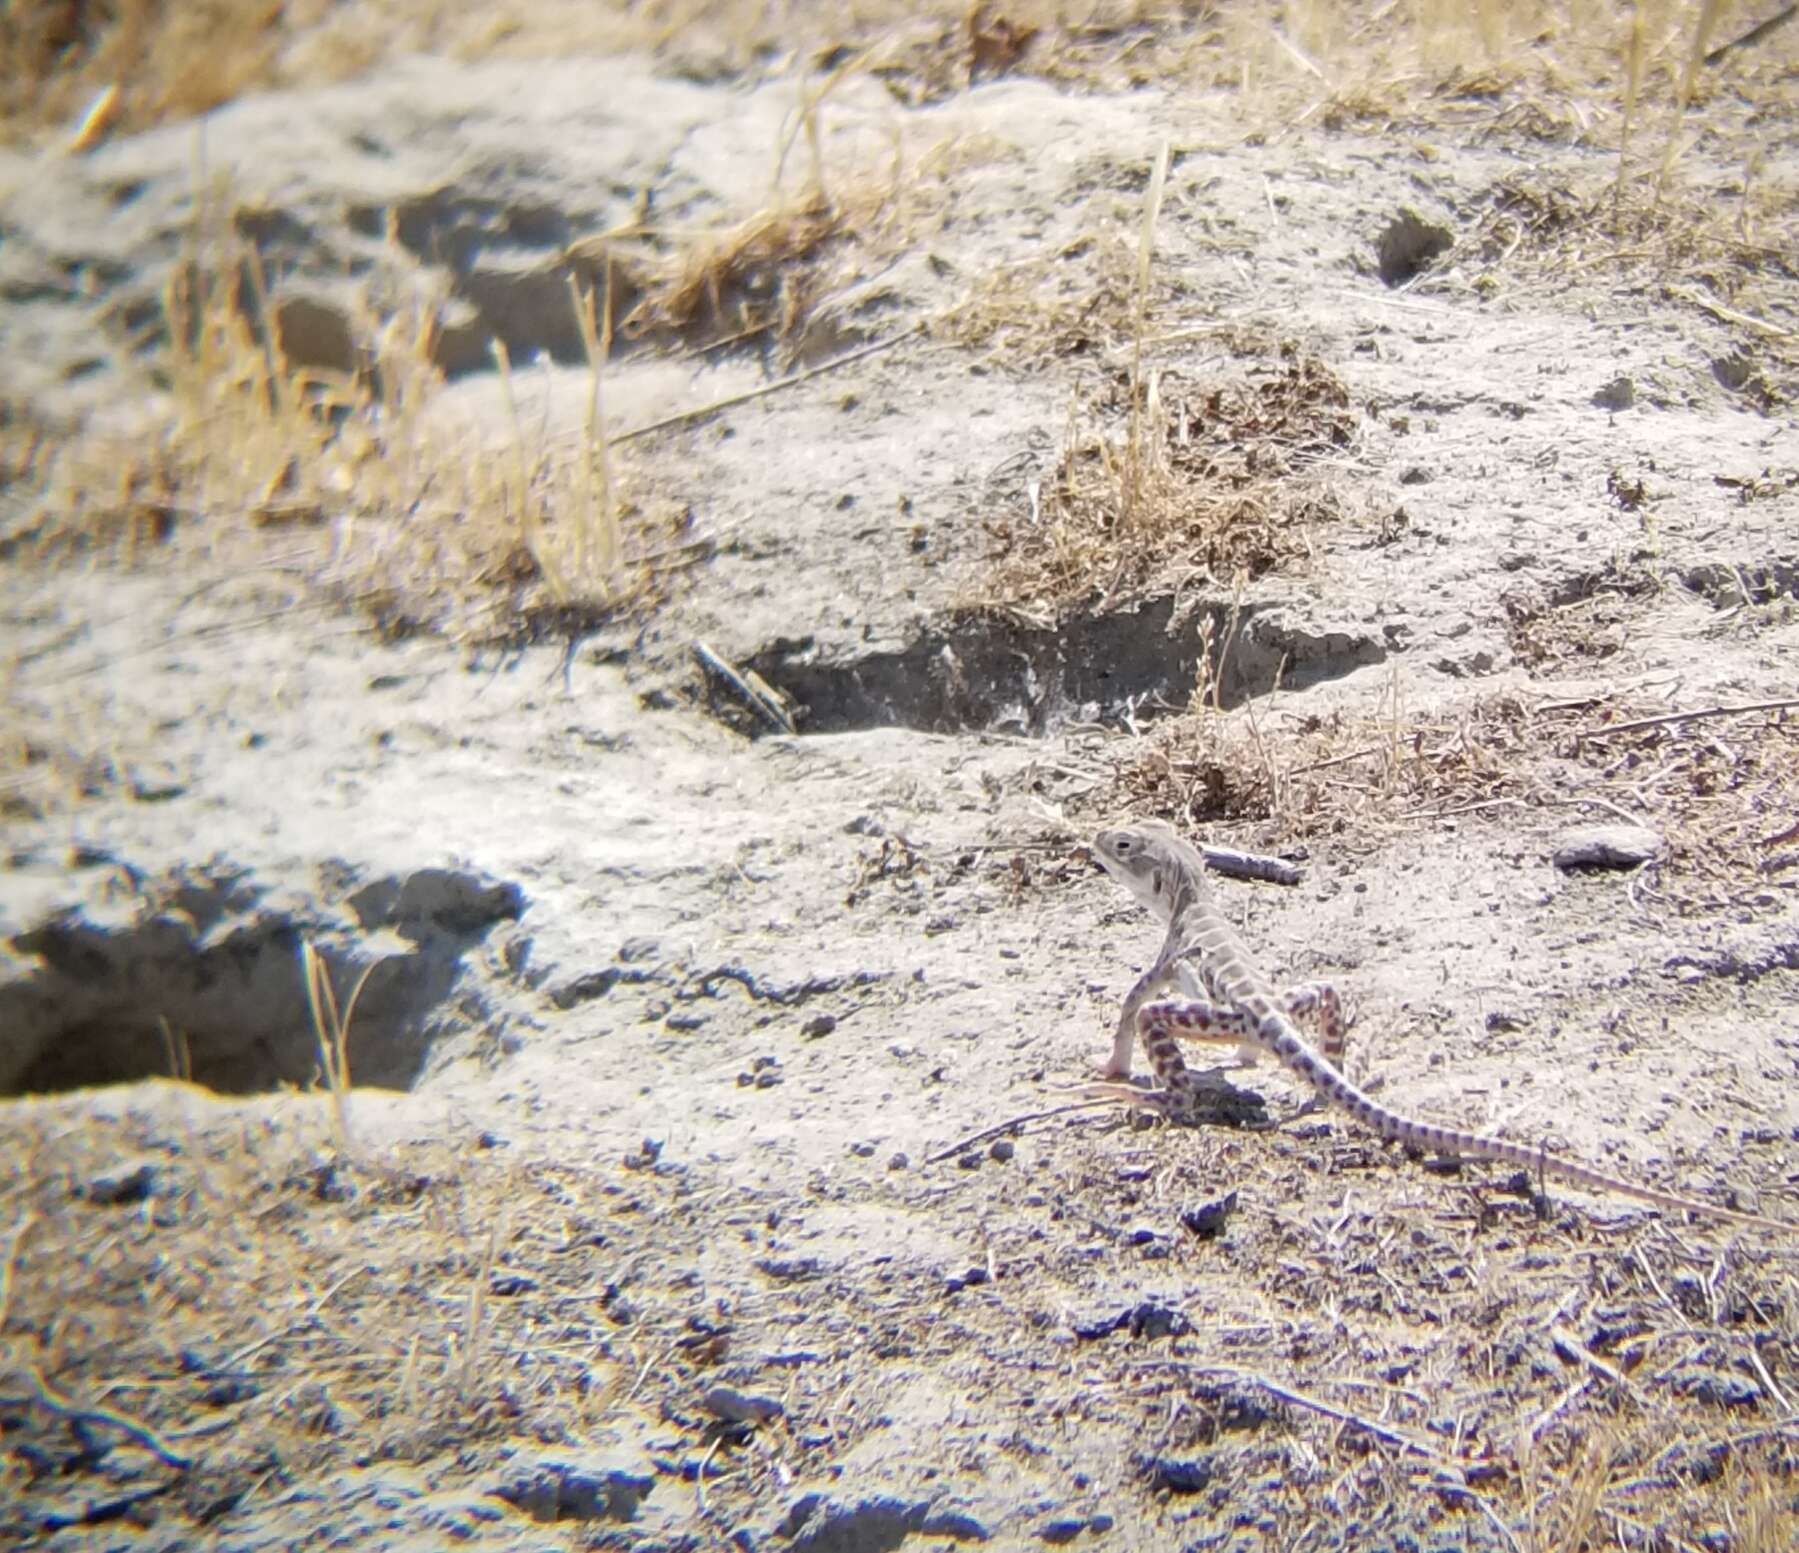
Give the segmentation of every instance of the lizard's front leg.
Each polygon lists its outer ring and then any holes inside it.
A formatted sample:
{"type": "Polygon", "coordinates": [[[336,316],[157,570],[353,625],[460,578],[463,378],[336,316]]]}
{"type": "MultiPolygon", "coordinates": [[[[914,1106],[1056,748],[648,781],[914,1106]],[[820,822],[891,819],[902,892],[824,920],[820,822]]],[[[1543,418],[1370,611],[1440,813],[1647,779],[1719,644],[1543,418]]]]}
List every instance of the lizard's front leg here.
{"type": "Polygon", "coordinates": [[[1165,946],[1164,953],[1138,978],[1125,999],[1116,1029],[1111,1054],[1101,1071],[1102,1079],[1128,1079],[1132,1072],[1133,1055],[1138,1039],[1137,1013],[1140,1007],[1154,995],[1171,984],[1186,998],[1199,998],[1203,990],[1184,960],[1170,957],[1165,946]]]}

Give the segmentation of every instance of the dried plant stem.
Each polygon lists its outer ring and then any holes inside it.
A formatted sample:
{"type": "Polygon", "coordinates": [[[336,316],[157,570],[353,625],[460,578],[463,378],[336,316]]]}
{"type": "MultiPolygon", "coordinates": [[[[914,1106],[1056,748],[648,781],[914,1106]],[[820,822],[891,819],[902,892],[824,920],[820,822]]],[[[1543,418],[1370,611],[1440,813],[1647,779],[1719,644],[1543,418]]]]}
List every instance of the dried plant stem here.
{"type": "Polygon", "coordinates": [[[332,1100],[334,1133],[339,1149],[348,1154],[352,1149],[347,1107],[350,1077],[347,1053],[348,1033],[357,1002],[377,962],[366,965],[340,1015],[327,964],[309,940],[301,943],[303,977],[322,1066],[332,1100]]]}
{"type": "Polygon", "coordinates": [[[1799,699],[1784,698],[1768,701],[1735,705],[1722,705],[1637,719],[1620,724],[1591,727],[1580,731],[1580,738],[1603,739],[1652,727],[1719,717],[1785,710],[1799,708],[1799,699]]]}
{"type": "Polygon", "coordinates": [[[115,1409],[81,1405],[51,1387],[36,1366],[26,1366],[23,1372],[31,1382],[39,1402],[54,1412],[82,1424],[104,1424],[116,1429],[146,1448],[166,1464],[178,1471],[184,1471],[192,1464],[190,1458],[174,1450],[156,1431],[115,1409]]]}
{"type": "Polygon", "coordinates": [[[610,354],[612,334],[611,265],[608,259],[603,325],[596,317],[594,292],[582,288],[573,274],[569,278],[569,286],[590,374],[590,389],[585,418],[582,474],[586,489],[587,521],[580,525],[578,572],[585,579],[594,560],[589,551],[589,537],[598,534],[597,571],[603,596],[611,594],[621,550],[614,481],[606,432],[603,391],[603,367],[610,354]]]}
{"type": "Polygon", "coordinates": [[[1108,1098],[1076,1102],[1044,1110],[1021,1114],[981,1130],[927,1156],[925,1164],[934,1164],[955,1156],[990,1139],[1012,1132],[1030,1123],[1080,1111],[1116,1106],[1118,1099],[1108,1098]]]}
{"type": "Polygon", "coordinates": [[[1676,109],[1658,173],[1655,194],[1657,202],[1661,200],[1681,147],[1681,133],[1697,74],[1706,57],[1708,41],[1724,9],[1723,0],[1703,0],[1696,23],[1686,65],[1678,87],[1676,109]]]}
{"type": "Polygon", "coordinates": [[[1625,93],[1622,109],[1617,178],[1614,190],[1614,217],[1621,204],[1624,193],[1629,141],[1640,90],[1644,57],[1644,20],[1640,10],[1635,10],[1632,15],[1625,52],[1625,93]]]}
{"type": "Polygon", "coordinates": [[[639,427],[615,434],[608,439],[608,446],[614,446],[697,419],[702,419],[723,410],[787,389],[866,358],[889,350],[922,332],[922,325],[885,340],[878,341],[772,383],[675,413],[639,427]]]}
{"type": "Polygon", "coordinates": [[[1160,145],[1152,170],[1146,194],[1138,247],[1132,319],[1132,359],[1122,521],[1128,527],[1135,527],[1142,513],[1147,411],[1143,387],[1143,348],[1147,322],[1149,287],[1156,228],[1159,218],[1171,153],[1171,144],[1166,139],[1160,145]]]}

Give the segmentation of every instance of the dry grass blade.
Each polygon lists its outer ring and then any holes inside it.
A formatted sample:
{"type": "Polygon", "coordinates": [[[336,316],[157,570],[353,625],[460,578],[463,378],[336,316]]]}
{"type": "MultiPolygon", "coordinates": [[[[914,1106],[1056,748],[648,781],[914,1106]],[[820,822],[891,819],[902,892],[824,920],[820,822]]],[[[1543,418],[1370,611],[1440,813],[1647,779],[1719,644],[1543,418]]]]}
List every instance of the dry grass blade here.
{"type": "Polygon", "coordinates": [[[1685,67],[1678,86],[1675,113],[1658,173],[1656,188],[1658,200],[1665,188],[1681,150],[1681,133],[1688,107],[1692,100],[1695,81],[1707,55],[1710,38],[1724,10],[1724,0],[1701,0],[1685,67]]]}
{"type": "Polygon", "coordinates": [[[591,386],[584,423],[585,440],[583,469],[588,481],[587,498],[589,523],[582,526],[578,566],[583,575],[595,563],[602,577],[611,578],[616,574],[621,548],[614,480],[608,443],[603,394],[603,365],[610,355],[612,342],[611,267],[608,262],[603,331],[597,324],[594,295],[570,275],[569,286],[590,374],[591,386]],[[589,531],[598,539],[597,564],[589,553],[589,531]]]}
{"type": "Polygon", "coordinates": [[[1143,343],[1147,325],[1151,271],[1156,227],[1160,215],[1171,152],[1170,142],[1162,141],[1146,189],[1137,258],[1132,319],[1132,347],[1129,412],[1122,520],[1127,527],[1136,527],[1142,503],[1144,427],[1143,343]]]}
{"type": "Polygon", "coordinates": [[[79,1424],[104,1424],[117,1430],[151,1452],[167,1465],[178,1471],[184,1471],[192,1465],[191,1457],[177,1451],[155,1430],[115,1408],[80,1404],[50,1386],[36,1366],[27,1365],[24,1372],[34,1389],[38,1401],[50,1410],[79,1424]]]}
{"type": "Polygon", "coordinates": [[[334,1129],[339,1149],[348,1155],[352,1141],[348,1116],[348,1096],[351,1083],[347,1051],[348,1036],[357,1001],[379,961],[372,962],[363,969],[340,1015],[327,963],[310,941],[303,940],[300,947],[303,978],[321,1064],[331,1097],[334,1129]]]}
{"type": "Polygon", "coordinates": [[[1054,619],[1081,609],[1097,613],[1159,593],[1192,593],[1221,579],[1239,595],[1245,583],[1308,553],[1307,528],[1339,518],[1344,510],[1324,461],[1353,445],[1357,426],[1347,390],[1332,371],[1294,345],[1236,335],[1234,366],[1205,381],[1147,369],[1140,403],[1128,369],[1100,386],[1091,408],[1074,405],[1055,473],[1028,514],[995,516],[986,525],[994,541],[994,570],[970,604],[1002,607],[1027,619],[1054,619]]]}
{"type": "Polygon", "coordinates": [[[20,1214],[7,1237],[4,1255],[0,1257],[0,1331],[3,1331],[11,1306],[14,1276],[21,1247],[26,1237],[36,1222],[36,1215],[29,1209],[20,1214]]]}

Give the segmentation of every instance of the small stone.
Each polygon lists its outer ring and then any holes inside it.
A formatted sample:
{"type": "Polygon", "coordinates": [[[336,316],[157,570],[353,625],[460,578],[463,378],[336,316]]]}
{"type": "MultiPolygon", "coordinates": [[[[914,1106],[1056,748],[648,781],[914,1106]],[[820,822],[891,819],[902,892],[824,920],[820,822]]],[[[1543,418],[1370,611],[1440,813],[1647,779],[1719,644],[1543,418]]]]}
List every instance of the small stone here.
{"type": "Polygon", "coordinates": [[[785,1409],[778,1399],[763,1395],[741,1392],[729,1386],[717,1385],[708,1390],[703,1399],[705,1407],[716,1417],[727,1422],[742,1424],[763,1424],[781,1416],[785,1409]]]}
{"type": "Polygon", "coordinates": [[[1146,1300],[1129,1311],[1127,1320],[1132,1336],[1140,1338],[1156,1338],[1186,1335],[1191,1329],[1189,1321],[1179,1310],[1146,1300]]]}
{"type": "Polygon", "coordinates": [[[958,1156],[957,1164],[961,1169],[971,1171],[977,1169],[981,1162],[981,1156],[973,1150],[969,1150],[958,1156]]]}
{"type": "Polygon", "coordinates": [[[871,1142],[855,1142],[850,1145],[850,1151],[854,1156],[864,1158],[872,1157],[876,1151],[876,1145],[871,1142]]]}
{"type": "Polygon", "coordinates": [[[837,1020],[833,1015],[821,1014],[808,1019],[801,1027],[800,1034],[803,1039],[819,1039],[832,1033],[837,1027],[837,1020]]]}
{"type": "Polygon", "coordinates": [[[1630,408],[1636,402],[1636,392],[1633,380],[1627,376],[1618,376],[1604,385],[1592,395],[1591,402],[1597,408],[1615,413],[1630,408]]]}
{"type": "Polygon", "coordinates": [[[1663,853],[1665,842],[1659,833],[1646,827],[1622,824],[1584,827],[1565,832],[1553,855],[1554,866],[1563,871],[1579,869],[1632,869],[1655,860],[1663,853]]]}
{"type": "Polygon", "coordinates": [[[688,1032],[696,1031],[704,1027],[707,1021],[705,1015],[691,1012],[670,1013],[665,1020],[666,1027],[673,1030],[688,1032]]]}
{"type": "Polygon", "coordinates": [[[135,1159],[98,1173],[77,1188],[76,1195],[96,1205],[109,1206],[138,1203],[152,1196],[157,1186],[158,1164],[151,1159],[135,1159]]]}
{"type": "Polygon", "coordinates": [[[1008,1162],[1015,1156],[1016,1148],[1014,1141],[1007,1138],[1001,1138],[994,1141],[988,1151],[990,1157],[999,1162],[1008,1162]]]}
{"type": "Polygon", "coordinates": [[[1162,1457],[1144,1460],[1140,1464],[1141,1473],[1153,1487],[1166,1489],[1174,1494],[1187,1494],[1199,1492],[1207,1487],[1213,1476],[1213,1465],[1208,1457],[1184,1459],[1162,1457]]]}
{"type": "Polygon", "coordinates": [[[894,1153],[888,1162],[888,1169],[893,1170],[903,1170],[909,1168],[910,1164],[909,1156],[903,1151],[894,1153]]]}
{"type": "Polygon", "coordinates": [[[768,1089],[784,1083],[784,1075],[776,1069],[765,1069],[755,1075],[754,1082],[757,1089],[768,1089]]]}
{"type": "Polygon", "coordinates": [[[1203,1239],[1213,1239],[1222,1233],[1236,1209],[1238,1201],[1237,1193],[1232,1191],[1217,1199],[1182,1211],[1180,1218],[1182,1225],[1191,1233],[1203,1239]]]}
{"type": "Polygon", "coordinates": [[[626,1170],[639,1170],[648,1168],[656,1163],[659,1158],[663,1145],[661,1141],[646,1137],[642,1140],[641,1151],[626,1154],[622,1162],[626,1170]]]}

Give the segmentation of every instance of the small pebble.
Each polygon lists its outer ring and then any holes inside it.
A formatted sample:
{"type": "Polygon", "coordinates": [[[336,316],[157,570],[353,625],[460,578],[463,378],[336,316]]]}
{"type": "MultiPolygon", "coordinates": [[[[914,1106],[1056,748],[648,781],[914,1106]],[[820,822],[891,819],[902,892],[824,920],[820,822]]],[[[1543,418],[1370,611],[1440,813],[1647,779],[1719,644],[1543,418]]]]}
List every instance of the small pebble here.
{"type": "Polygon", "coordinates": [[[90,1177],[77,1191],[77,1195],[94,1204],[106,1206],[137,1203],[151,1196],[156,1189],[158,1172],[156,1163],[146,1158],[124,1163],[90,1177]]]}
{"type": "Polygon", "coordinates": [[[717,1385],[708,1390],[703,1398],[706,1408],[717,1417],[727,1422],[756,1424],[765,1423],[782,1415],[784,1408],[779,1400],[768,1396],[742,1392],[726,1385],[717,1385]]]}
{"type": "Polygon", "coordinates": [[[905,1152],[901,1151],[895,1153],[890,1159],[887,1166],[891,1170],[903,1170],[909,1168],[910,1164],[909,1156],[905,1152]]]}
{"type": "Polygon", "coordinates": [[[663,1148],[662,1141],[646,1137],[642,1140],[641,1151],[625,1155],[622,1164],[627,1170],[637,1170],[646,1168],[656,1163],[663,1148]]]}
{"type": "Polygon", "coordinates": [[[1665,844],[1660,834],[1645,827],[1621,824],[1585,827],[1565,832],[1553,855],[1554,866],[1563,871],[1579,869],[1633,869],[1654,860],[1662,854],[1665,844]]]}
{"type": "Polygon", "coordinates": [[[964,1170],[973,1170],[979,1167],[982,1157],[977,1153],[971,1150],[958,1156],[958,1166],[964,1170]]]}
{"type": "Polygon", "coordinates": [[[991,1158],[1000,1162],[1005,1162],[1010,1160],[1014,1157],[1016,1150],[1013,1140],[1006,1138],[1001,1138],[993,1142],[988,1152],[991,1158]]]}

